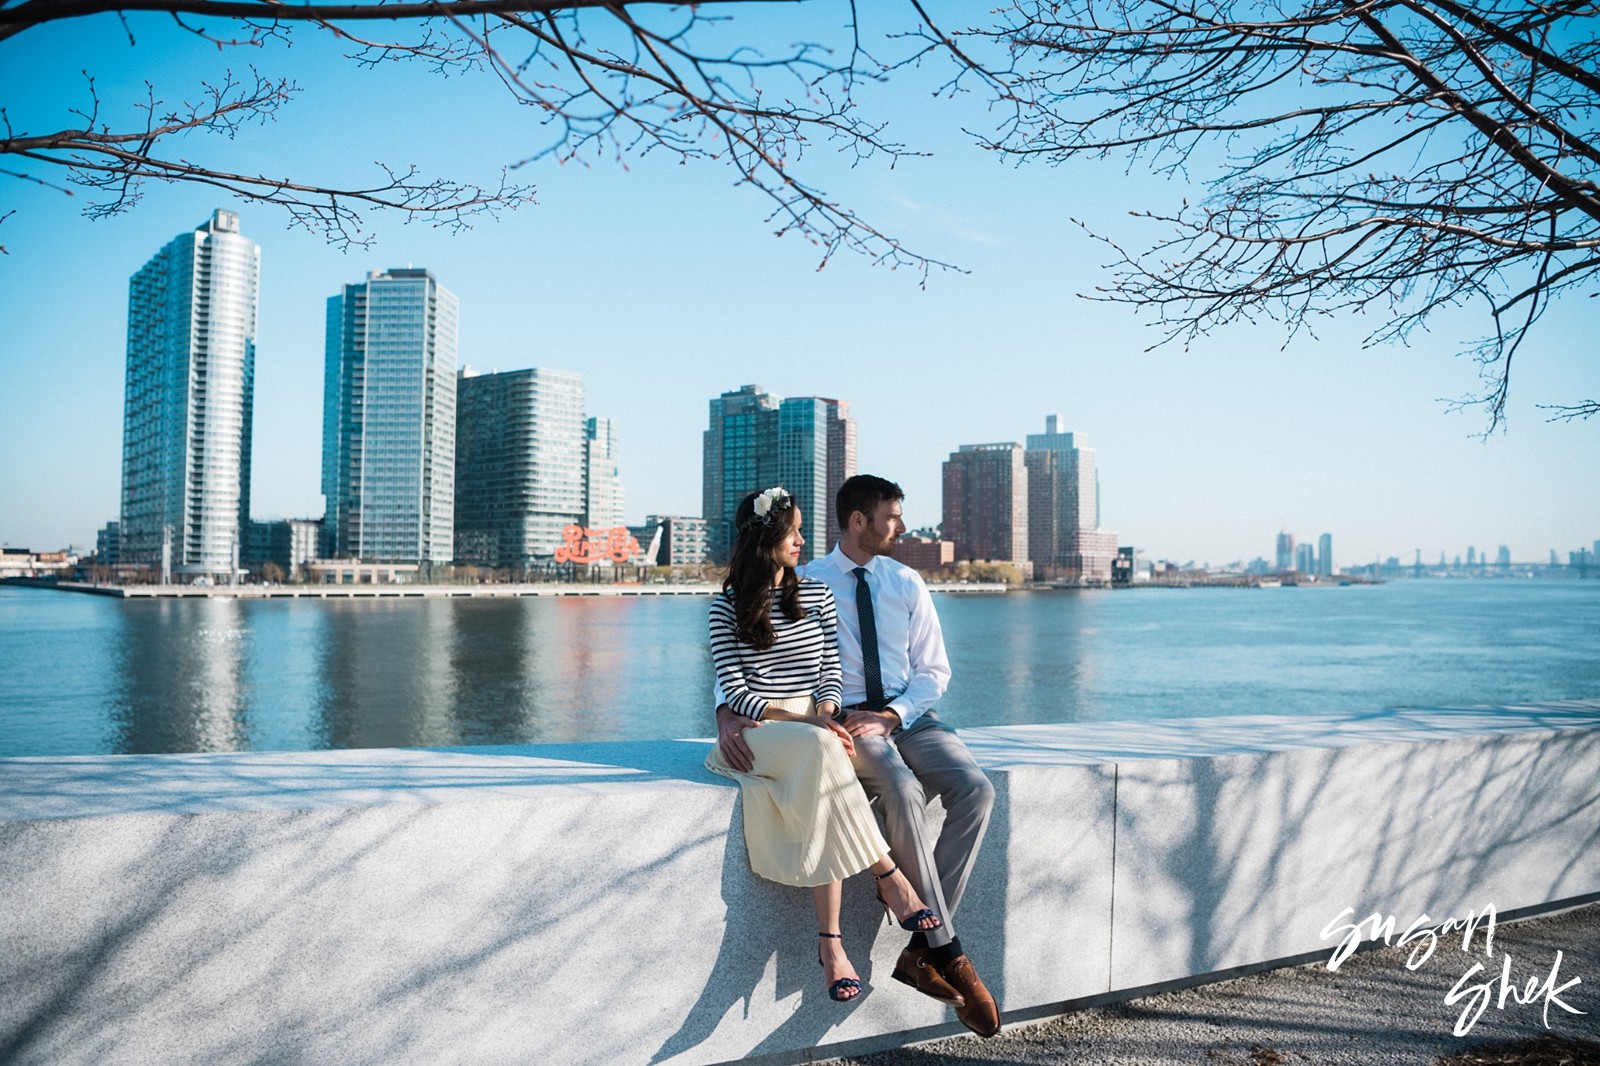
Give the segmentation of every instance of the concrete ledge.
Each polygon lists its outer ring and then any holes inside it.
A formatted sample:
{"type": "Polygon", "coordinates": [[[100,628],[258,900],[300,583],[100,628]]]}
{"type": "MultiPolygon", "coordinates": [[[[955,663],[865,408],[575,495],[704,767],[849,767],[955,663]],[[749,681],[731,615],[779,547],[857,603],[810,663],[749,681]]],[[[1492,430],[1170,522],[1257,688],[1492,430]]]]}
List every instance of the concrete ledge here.
{"type": "MultiPolygon", "coordinates": [[[[0,1061],[22,1063],[302,1061],[352,1063],[708,1063],[748,1057],[793,1061],[959,1032],[950,1014],[888,978],[904,934],[884,927],[866,879],[846,884],[846,941],[870,992],[850,1007],[828,1001],[815,962],[808,894],[758,881],[747,871],[733,788],[703,772],[704,741],[536,747],[0,760],[0,1061]]],[[[1318,933],[1342,909],[1442,920],[1491,903],[1504,914],[1600,893],[1600,700],[1521,707],[975,729],[963,733],[997,786],[997,817],[956,925],[1009,1017],[1018,1018],[1333,948],[1318,933]]]]}

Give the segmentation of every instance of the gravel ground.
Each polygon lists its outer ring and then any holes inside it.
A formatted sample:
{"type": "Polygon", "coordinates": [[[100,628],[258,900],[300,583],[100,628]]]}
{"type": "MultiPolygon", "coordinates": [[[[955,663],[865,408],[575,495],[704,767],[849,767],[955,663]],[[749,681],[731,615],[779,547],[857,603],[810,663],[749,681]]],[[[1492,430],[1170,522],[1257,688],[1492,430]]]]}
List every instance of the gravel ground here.
{"type": "Polygon", "coordinates": [[[982,1064],[1206,1064],[1210,1066],[1341,1066],[1345,1064],[1434,1064],[1451,1055],[1450,1064],[1516,1063],[1528,1066],[1600,1066],[1600,903],[1559,914],[1496,927],[1492,959],[1484,954],[1481,935],[1469,956],[1462,949],[1459,935],[1439,941],[1433,954],[1415,970],[1406,968],[1411,947],[1386,948],[1353,956],[1331,973],[1323,962],[1273,971],[1072,1014],[1043,1022],[1011,1026],[993,1040],[963,1037],[833,1062],[846,1066],[960,1066],[982,1064]],[[1583,1016],[1549,1004],[1549,1030],[1545,1029],[1546,987],[1560,951],[1558,986],[1580,978],[1556,996],[1583,1016]],[[1459,1018],[1482,1000],[1486,1005],[1466,1036],[1452,1035],[1459,1018]],[[1453,1006],[1444,999],[1475,962],[1486,968],[1468,979],[1453,1006]],[[1500,1008],[1504,957],[1512,959],[1511,994],[1500,1008]],[[1487,996],[1472,988],[1493,984],[1487,996]]]}

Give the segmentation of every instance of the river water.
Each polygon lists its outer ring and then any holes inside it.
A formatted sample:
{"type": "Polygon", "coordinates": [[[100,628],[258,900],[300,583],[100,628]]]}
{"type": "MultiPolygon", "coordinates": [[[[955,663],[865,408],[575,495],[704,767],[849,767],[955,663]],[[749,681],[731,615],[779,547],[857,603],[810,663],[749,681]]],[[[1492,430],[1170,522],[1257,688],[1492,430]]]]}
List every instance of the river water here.
{"type": "MultiPolygon", "coordinates": [[[[706,599],[699,597],[531,598],[512,600],[297,601],[216,599],[131,601],[0,586],[0,756],[504,744],[709,736],[711,669],[705,645],[706,599]]],[[[1428,580],[1333,588],[1071,591],[936,595],[955,676],[940,713],[957,726],[1267,713],[1283,714],[1600,697],[1600,581],[1428,580]]]]}

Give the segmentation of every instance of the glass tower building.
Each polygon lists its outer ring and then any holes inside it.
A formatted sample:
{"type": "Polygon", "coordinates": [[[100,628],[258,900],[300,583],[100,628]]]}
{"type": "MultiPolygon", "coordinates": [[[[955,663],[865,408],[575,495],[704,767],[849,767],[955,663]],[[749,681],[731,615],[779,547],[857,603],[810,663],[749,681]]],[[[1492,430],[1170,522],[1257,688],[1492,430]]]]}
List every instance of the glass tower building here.
{"type": "Polygon", "coordinates": [[[365,560],[445,564],[453,560],[456,425],[457,299],[426,270],[407,268],[370,273],[365,281],[349,284],[328,300],[324,397],[322,483],[326,504],[325,533],[330,556],[365,560]]]}
{"type": "Polygon", "coordinates": [[[1061,430],[1059,416],[1046,416],[1045,433],[1027,435],[1025,461],[1029,474],[1028,524],[1029,552],[1036,574],[1097,583],[1109,582],[1117,550],[1115,535],[1100,529],[1099,484],[1095,453],[1079,435],[1061,430]]]}
{"type": "Polygon", "coordinates": [[[584,424],[585,448],[584,472],[585,502],[583,523],[590,528],[607,529],[621,526],[624,522],[624,495],[618,463],[618,438],[614,421],[608,418],[590,417],[584,424]]]}
{"type": "Polygon", "coordinates": [[[120,557],[124,562],[158,566],[179,576],[230,576],[236,569],[249,510],[253,393],[260,247],[239,233],[237,213],[218,209],[206,223],[172,240],[130,279],[121,490],[120,557]]]}
{"type": "MultiPolygon", "coordinates": [[[[584,392],[581,374],[534,368],[483,375],[464,370],[459,380],[459,418],[456,459],[458,556],[462,562],[491,567],[523,568],[552,559],[566,526],[586,522],[586,458],[591,450],[583,413],[584,392]]],[[[612,446],[608,420],[600,419],[596,431],[612,446]]],[[[620,486],[616,486],[616,506],[620,510],[620,486]]]]}
{"type": "Polygon", "coordinates": [[[703,436],[703,507],[711,559],[726,562],[734,537],[733,515],[746,494],[781,484],[793,494],[802,511],[806,541],[802,556],[804,562],[827,553],[838,538],[834,498],[842,482],[856,473],[856,425],[846,401],[815,397],[782,398],[767,393],[758,385],[748,385],[710,401],[709,425],[703,436]]]}

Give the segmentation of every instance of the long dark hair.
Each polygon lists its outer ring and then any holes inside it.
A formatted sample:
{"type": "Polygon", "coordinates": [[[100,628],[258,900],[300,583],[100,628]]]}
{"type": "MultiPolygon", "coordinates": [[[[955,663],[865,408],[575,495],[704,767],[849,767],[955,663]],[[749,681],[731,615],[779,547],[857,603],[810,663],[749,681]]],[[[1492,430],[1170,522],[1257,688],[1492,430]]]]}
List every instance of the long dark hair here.
{"type": "MultiPolygon", "coordinates": [[[[773,590],[773,571],[778,565],[774,550],[791,532],[799,516],[792,497],[786,496],[769,510],[765,521],[755,513],[755,501],[761,493],[752,491],[741,502],[735,513],[737,536],[732,548],[728,571],[722,586],[734,602],[737,638],[757,650],[769,649],[776,640],[770,616],[773,590]]],[[[784,565],[778,587],[780,608],[785,617],[796,622],[803,616],[799,602],[799,578],[794,568],[784,565]]]]}

